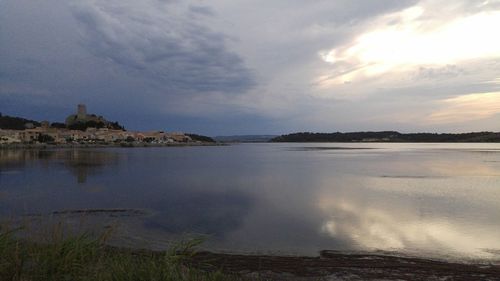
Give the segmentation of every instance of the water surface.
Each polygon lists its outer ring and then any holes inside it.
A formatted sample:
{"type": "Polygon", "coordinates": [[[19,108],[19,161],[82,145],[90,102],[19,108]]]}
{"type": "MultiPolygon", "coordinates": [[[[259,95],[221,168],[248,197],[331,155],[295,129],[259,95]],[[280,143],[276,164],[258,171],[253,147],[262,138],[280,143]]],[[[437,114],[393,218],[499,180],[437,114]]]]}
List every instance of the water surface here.
{"type": "Polygon", "coordinates": [[[75,220],[82,210],[95,210],[85,215],[88,223],[110,225],[116,228],[119,243],[134,247],[165,248],[169,241],[192,234],[208,236],[205,248],[221,251],[317,255],[318,250],[326,249],[346,251],[395,251],[414,255],[453,258],[500,259],[500,144],[382,144],[378,143],[308,144],[248,144],[207,147],[71,149],[49,150],[0,150],[0,215],[5,219],[47,216],[75,220]]]}

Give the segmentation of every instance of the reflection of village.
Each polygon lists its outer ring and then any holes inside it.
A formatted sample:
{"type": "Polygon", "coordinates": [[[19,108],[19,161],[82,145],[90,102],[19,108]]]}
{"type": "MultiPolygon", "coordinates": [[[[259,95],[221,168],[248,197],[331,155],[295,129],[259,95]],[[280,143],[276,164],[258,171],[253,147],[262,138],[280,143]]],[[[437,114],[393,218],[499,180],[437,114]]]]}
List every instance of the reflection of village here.
{"type": "Polygon", "coordinates": [[[51,126],[49,122],[43,121],[40,126],[36,127],[31,123],[27,123],[24,130],[4,130],[0,129],[0,144],[35,144],[40,143],[63,144],[132,144],[136,143],[151,144],[169,144],[193,142],[190,136],[181,133],[158,131],[140,132],[128,131],[107,126],[109,122],[100,116],[86,113],[86,109],[84,105],[79,105],[77,114],[71,115],[66,119],[66,127],[63,128],[51,126]],[[89,123],[104,125],[98,127],[88,127],[83,130],[71,129],[71,125],[80,123],[84,124],[89,123]]]}
{"type": "Polygon", "coordinates": [[[69,170],[76,178],[78,183],[85,183],[87,179],[87,176],[95,173],[105,166],[118,163],[119,154],[113,152],[101,150],[75,150],[71,149],[57,150],[31,150],[7,149],[5,150],[0,150],[0,171],[4,170],[15,169],[36,161],[42,165],[48,165],[61,164],[69,170]]]}

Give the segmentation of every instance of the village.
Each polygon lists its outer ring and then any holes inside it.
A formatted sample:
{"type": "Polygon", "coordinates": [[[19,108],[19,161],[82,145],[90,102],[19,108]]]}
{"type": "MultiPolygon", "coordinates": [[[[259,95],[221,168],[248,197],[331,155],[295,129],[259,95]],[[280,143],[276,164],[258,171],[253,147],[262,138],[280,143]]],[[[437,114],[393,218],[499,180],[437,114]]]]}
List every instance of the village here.
{"type": "Polygon", "coordinates": [[[38,127],[32,123],[26,123],[23,130],[5,129],[0,129],[0,145],[34,145],[41,144],[64,145],[86,145],[90,144],[115,145],[161,145],[191,143],[201,143],[201,141],[189,135],[179,132],[149,131],[144,132],[138,131],[128,131],[113,125],[118,124],[109,122],[101,116],[97,116],[93,114],[87,114],[85,104],[78,105],[77,113],[67,117],[64,126],[55,126],[47,121],[41,121],[38,127]]]}

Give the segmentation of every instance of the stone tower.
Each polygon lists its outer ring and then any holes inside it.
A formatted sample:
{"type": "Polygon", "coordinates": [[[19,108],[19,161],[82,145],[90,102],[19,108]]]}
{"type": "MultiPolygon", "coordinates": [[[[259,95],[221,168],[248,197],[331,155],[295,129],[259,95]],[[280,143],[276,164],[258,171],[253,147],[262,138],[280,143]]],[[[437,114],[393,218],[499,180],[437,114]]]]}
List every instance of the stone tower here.
{"type": "Polygon", "coordinates": [[[78,104],[77,116],[79,120],[80,118],[81,120],[86,118],[87,114],[86,107],[84,104],[78,104]]]}

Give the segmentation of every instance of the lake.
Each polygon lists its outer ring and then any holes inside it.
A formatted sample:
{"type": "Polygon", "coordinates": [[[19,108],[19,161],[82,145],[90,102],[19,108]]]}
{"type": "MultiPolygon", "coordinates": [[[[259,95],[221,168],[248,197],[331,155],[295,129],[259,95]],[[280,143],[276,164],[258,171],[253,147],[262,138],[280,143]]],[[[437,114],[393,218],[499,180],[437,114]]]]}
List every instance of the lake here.
{"type": "Polygon", "coordinates": [[[205,249],[227,252],[317,255],[319,250],[360,251],[389,251],[418,256],[463,259],[500,260],[500,144],[318,143],[273,144],[262,143],[204,147],[118,148],[34,150],[0,150],[0,215],[3,220],[64,220],[68,223],[113,228],[116,235],[112,243],[132,247],[158,249],[166,248],[171,241],[193,236],[205,236],[205,249]]]}

